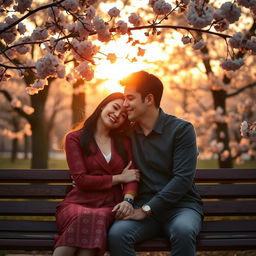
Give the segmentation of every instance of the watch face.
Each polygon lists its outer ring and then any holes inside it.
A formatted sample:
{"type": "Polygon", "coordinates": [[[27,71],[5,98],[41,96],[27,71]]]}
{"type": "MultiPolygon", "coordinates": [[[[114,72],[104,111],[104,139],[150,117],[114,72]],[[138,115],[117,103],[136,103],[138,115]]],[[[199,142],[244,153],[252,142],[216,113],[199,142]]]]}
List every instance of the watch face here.
{"type": "Polygon", "coordinates": [[[149,205],[143,205],[143,207],[142,207],[144,211],[148,212],[152,210],[151,209],[149,205]]]}

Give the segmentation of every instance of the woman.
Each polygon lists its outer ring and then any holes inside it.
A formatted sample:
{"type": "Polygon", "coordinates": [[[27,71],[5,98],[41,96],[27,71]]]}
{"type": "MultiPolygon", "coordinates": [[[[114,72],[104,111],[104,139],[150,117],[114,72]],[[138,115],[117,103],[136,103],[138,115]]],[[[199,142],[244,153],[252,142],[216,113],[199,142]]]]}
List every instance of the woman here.
{"type": "Polygon", "coordinates": [[[55,248],[53,256],[81,255],[86,256],[98,256],[103,255],[106,249],[106,243],[107,229],[115,218],[122,218],[123,216],[132,212],[133,208],[131,203],[136,193],[139,176],[139,172],[131,166],[132,157],[130,143],[128,139],[124,136],[126,130],[129,126],[126,112],[123,106],[124,101],[124,97],[122,93],[113,93],[104,99],[99,105],[94,112],[85,122],[81,129],[71,132],[66,136],[65,147],[67,161],[71,172],[71,176],[74,181],[75,185],[62,202],[58,205],[56,213],[56,221],[59,234],[56,240],[55,248]]]}

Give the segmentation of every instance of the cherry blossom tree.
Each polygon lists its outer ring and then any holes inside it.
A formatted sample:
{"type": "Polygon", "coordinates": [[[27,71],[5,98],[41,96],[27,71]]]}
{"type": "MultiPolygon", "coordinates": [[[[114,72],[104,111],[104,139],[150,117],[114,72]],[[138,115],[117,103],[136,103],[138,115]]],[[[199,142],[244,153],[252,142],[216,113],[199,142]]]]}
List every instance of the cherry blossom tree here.
{"type": "MultiPolygon", "coordinates": [[[[168,2],[164,0],[149,0],[148,5],[144,7],[148,14],[144,18],[141,14],[143,10],[138,10],[133,5],[133,10],[123,16],[120,9],[113,7],[108,10],[99,10],[100,3],[95,0],[65,0],[53,1],[43,4],[30,0],[0,0],[2,17],[0,21],[0,38],[1,42],[0,49],[1,58],[0,69],[0,83],[7,83],[11,75],[10,70],[18,70],[21,77],[34,77],[27,83],[26,92],[34,97],[41,94],[46,90],[49,79],[55,78],[66,79],[74,84],[82,83],[81,79],[88,82],[94,78],[94,70],[98,60],[104,57],[111,62],[115,61],[117,57],[114,52],[105,54],[101,50],[101,46],[120,37],[127,37],[127,43],[138,48],[138,55],[142,56],[144,52],[139,43],[133,36],[133,31],[140,31],[150,38],[157,40],[165,33],[170,33],[176,31],[180,31],[182,44],[190,45],[194,51],[200,51],[204,55],[203,60],[208,78],[212,79],[215,74],[207,56],[210,48],[209,38],[216,38],[221,39],[220,43],[226,48],[224,54],[216,59],[219,67],[228,72],[238,70],[247,65],[247,59],[256,54],[255,20],[256,10],[256,0],[217,1],[203,0],[175,0],[168,2]],[[239,22],[245,18],[251,21],[251,33],[239,26],[239,22]],[[29,20],[34,20],[36,25],[29,31],[29,20]],[[181,24],[173,22],[173,18],[182,20],[181,24]],[[36,56],[30,53],[37,48],[36,56]],[[42,17],[38,22],[37,17],[42,17]],[[19,59],[19,63],[13,61],[19,59]]],[[[214,100],[214,111],[226,115],[225,109],[226,99],[231,96],[222,90],[212,90],[212,96],[214,100]]],[[[217,136],[218,142],[224,142],[224,148],[222,153],[229,151],[228,147],[229,141],[226,124],[217,121],[217,136]]],[[[242,135],[250,138],[255,136],[254,124],[242,123],[242,135]]],[[[222,82],[228,87],[231,80],[224,74],[222,82]]],[[[227,163],[222,167],[228,167],[231,159],[227,158],[227,163]]]]}

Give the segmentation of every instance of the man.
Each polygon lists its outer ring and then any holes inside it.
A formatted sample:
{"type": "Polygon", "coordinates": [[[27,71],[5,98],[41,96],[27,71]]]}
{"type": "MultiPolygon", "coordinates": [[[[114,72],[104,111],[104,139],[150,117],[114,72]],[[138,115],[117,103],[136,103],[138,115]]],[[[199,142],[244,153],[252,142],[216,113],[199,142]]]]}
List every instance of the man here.
{"type": "Polygon", "coordinates": [[[170,239],[172,250],[172,256],[195,256],[195,248],[196,238],[200,231],[203,216],[201,199],[195,188],[194,179],[197,157],[197,152],[195,131],[191,123],[173,116],[164,113],[160,107],[160,103],[163,90],[163,84],[157,77],[144,71],[140,71],[132,74],[121,82],[125,87],[125,106],[128,112],[128,118],[135,123],[131,134],[133,147],[133,154],[137,167],[140,171],[140,178],[138,194],[134,204],[135,209],[132,215],[124,216],[120,212],[119,217],[122,216],[122,220],[117,220],[112,226],[109,231],[109,247],[112,256],[132,256],[136,255],[133,244],[164,234],[170,239]]]}

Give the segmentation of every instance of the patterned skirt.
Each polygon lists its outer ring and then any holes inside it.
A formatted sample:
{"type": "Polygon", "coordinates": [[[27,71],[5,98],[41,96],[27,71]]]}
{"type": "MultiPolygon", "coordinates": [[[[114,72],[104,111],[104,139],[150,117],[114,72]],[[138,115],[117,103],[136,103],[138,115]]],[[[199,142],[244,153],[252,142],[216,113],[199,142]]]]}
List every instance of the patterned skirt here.
{"type": "Polygon", "coordinates": [[[107,240],[107,233],[108,229],[114,220],[114,216],[112,212],[112,208],[90,208],[86,207],[76,204],[70,204],[66,205],[63,205],[57,209],[56,216],[56,222],[59,234],[56,238],[56,242],[55,247],[66,246],[83,248],[90,249],[97,248],[97,256],[102,256],[106,250],[107,240]]]}

